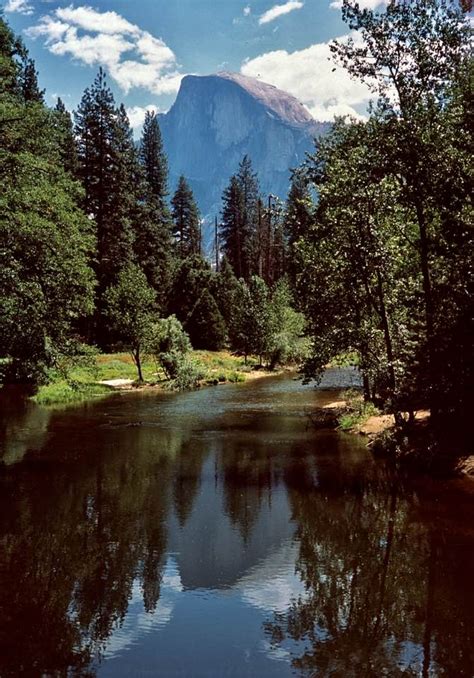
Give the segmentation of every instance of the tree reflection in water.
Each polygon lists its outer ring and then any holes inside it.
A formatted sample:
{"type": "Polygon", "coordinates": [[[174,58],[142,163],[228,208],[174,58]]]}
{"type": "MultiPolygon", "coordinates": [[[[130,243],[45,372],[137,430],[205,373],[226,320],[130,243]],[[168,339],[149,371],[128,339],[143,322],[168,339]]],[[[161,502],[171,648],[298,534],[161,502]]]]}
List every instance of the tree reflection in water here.
{"type": "MultiPolygon", "coordinates": [[[[20,435],[20,450],[24,462],[3,468],[0,478],[0,677],[69,675],[93,676],[118,647],[130,649],[132,639],[137,640],[136,654],[131,653],[129,666],[140,659],[143,627],[156,631],[153,641],[159,644],[158,618],[171,620],[169,611],[179,598],[181,618],[168,633],[178,648],[191,646],[199,635],[185,618],[185,609],[201,616],[203,600],[221,604],[223,640],[237,648],[235,670],[237,676],[250,640],[239,641],[243,626],[251,620],[257,630],[267,618],[252,661],[271,643],[265,666],[290,668],[304,676],[369,678],[383,676],[474,676],[474,569],[472,499],[454,488],[448,498],[443,484],[409,483],[374,460],[357,438],[307,431],[305,417],[286,415],[271,408],[240,413],[232,400],[212,422],[217,433],[194,431],[201,419],[182,414],[174,400],[162,400],[158,409],[146,399],[130,401],[130,409],[124,414],[121,404],[104,404],[72,414],[54,414],[39,425],[34,410],[25,411],[35,436],[20,435]],[[280,553],[281,567],[268,566],[280,553]],[[167,428],[160,425],[165,416],[172,425],[167,428]]],[[[214,621],[203,613],[200,631],[205,634],[214,621]]],[[[20,419],[14,421],[15,432],[29,429],[20,419]]],[[[215,398],[232,397],[233,390],[221,390],[215,398]]],[[[262,387],[265,406],[274,397],[262,387]]],[[[296,387],[290,382],[288,399],[293,400],[296,387]]],[[[182,402],[201,404],[194,394],[182,402]]],[[[2,430],[11,436],[12,424],[2,430]]]]}
{"type": "MultiPolygon", "coordinates": [[[[157,607],[167,539],[166,523],[172,499],[173,480],[176,472],[174,460],[185,443],[175,433],[167,439],[164,433],[160,433],[161,455],[153,437],[136,440],[142,432],[124,429],[116,432],[105,463],[103,455],[95,455],[102,442],[96,440],[90,450],[83,450],[75,463],[39,462],[34,474],[26,464],[23,471],[5,472],[1,479],[0,514],[0,673],[2,677],[24,675],[94,675],[93,665],[99,660],[111,634],[122,622],[127,612],[134,581],[140,581],[145,611],[151,612],[157,607]]],[[[175,505],[183,520],[188,509],[189,496],[174,494],[175,505]]],[[[179,476],[186,475],[186,456],[181,456],[179,476]]],[[[197,470],[199,451],[194,449],[192,477],[197,470]]],[[[55,457],[54,440],[48,453],[55,457]]]]}
{"type": "Polygon", "coordinates": [[[293,603],[286,614],[278,614],[264,626],[274,646],[292,646],[292,663],[301,675],[363,678],[386,676],[474,676],[474,630],[473,583],[466,573],[474,571],[474,554],[472,550],[472,531],[465,535],[451,532],[449,523],[441,526],[437,516],[430,515],[427,522],[420,522],[420,507],[416,497],[403,487],[399,477],[379,477],[360,476],[348,485],[348,477],[320,474],[316,483],[309,459],[305,475],[287,475],[289,498],[297,528],[299,547],[296,570],[305,586],[305,594],[293,603]],[[468,582],[469,590],[463,590],[461,581],[468,582]]]}

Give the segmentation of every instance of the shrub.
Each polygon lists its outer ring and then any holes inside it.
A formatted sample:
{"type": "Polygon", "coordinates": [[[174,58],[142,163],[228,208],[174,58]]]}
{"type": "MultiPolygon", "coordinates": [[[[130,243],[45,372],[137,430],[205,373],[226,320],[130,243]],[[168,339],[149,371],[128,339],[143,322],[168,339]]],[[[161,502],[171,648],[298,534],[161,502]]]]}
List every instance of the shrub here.
{"type": "Polygon", "coordinates": [[[162,369],[168,379],[176,379],[183,368],[183,364],[186,356],[192,348],[188,336],[184,331],[182,326],[175,316],[169,316],[168,318],[162,319],[150,327],[146,343],[146,352],[153,357],[158,367],[162,369]]]}

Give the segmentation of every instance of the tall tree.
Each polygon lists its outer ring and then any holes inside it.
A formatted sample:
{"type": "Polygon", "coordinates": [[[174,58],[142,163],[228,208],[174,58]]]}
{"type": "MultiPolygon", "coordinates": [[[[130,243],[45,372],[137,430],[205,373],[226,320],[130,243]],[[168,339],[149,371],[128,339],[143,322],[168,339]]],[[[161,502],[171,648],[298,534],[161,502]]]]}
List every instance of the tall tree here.
{"type": "Polygon", "coordinates": [[[78,161],[76,144],[72,119],[70,114],[67,110],[61,98],[58,98],[54,111],[54,116],[53,120],[57,133],[58,144],[60,149],[61,161],[66,171],[70,172],[72,176],[76,176],[78,169],[78,161]]]}
{"type": "Polygon", "coordinates": [[[76,324],[80,317],[92,311],[94,279],[89,263],[95,244],[90,222],[77,206],[82,197],[79,186],[62,167],[52,115],[33,90],[32,73],[36,71],[23,46],[0,16],[0,339],[0,355],[10,358],[10,375],[24,379],[37,379],[44,375],[44,369],[54,364],[58,354],[73,350],[76,324]],[[24,68],[27,61],[31,88],[26,96],[24,68]]]}
{"type": "Polygon", "coordinates": [[[192,254],[201,254],[201,237],[200,216],[198,208],[194,199],[193,193],[184,176],[180,176],[177,188],[171,201],[173,222],[174,222],[173,231],[177,251],[181,259],[192,254]]]}
{"type": "Polygon", "coordinates": [[[120,270],[133,262],[134,223],[137,218],[137,185],[135,152],[129,124],[124,107],[116,108],[113,95],[107,84],[105,72],[100,69],[91,87],[86,89],[75,116],[75,131],[78,141],[78,174],[82,181],[85,189],[84,209],[95,221],[97,232],[97,256],[95,265],[98,281],[97,310],[94,325],[94,338],[101,343],[107,342],[108,338],[102,315],[104,307],[103,295],[107,287],[114,283],[120,270]]]}
{"type": "Polygon", "coordinates": [[[312,224],[314,219],[314,206],[308,182],[308,178],[302,168],[297,168],[292,174],[290,188],[286,204],[284,216],[284,227],[285,233],[288,243],[288,250],[287,261],[288,273],[291,284],[294,288],[297,282],[296,277],[300,267],[298,263],[299,257],[298,243],[304,238],[308,236],[312,224]]]}
{"type": "Polygon", "coordinates": [[[238,173],[232,177],[228,186],[223,193],[222,223],[221,224],[222,250],[233,268],[237,276],[248,280],[258,267],[257,243],[259,227],[259,185],[257,176],[253,171],[250,158],[246,154],[239,165],[238,173]]]}
{"type": "Polygon", "coordinates": [[[146,274],[149,282],[157,292],[160,306],[165,307],[173,273],[172,240],[172,221],[167,203],[168,187],[168,173],[167,160],[165,155],[157,116],[151,112],[146,113],[140,145],[139,156],[143,174],[141,203],[143,208],[143,215],[141,221],[137,226],[136,233],[135,251],[139,262],[146,274]]]}
{"type": "MultiPolygon", "coordinates": [[[[378,112],[385,122],[387,158],[395,175],[402,177],[403,199],[406,207],[414,212],[418,229],[417,249],[422,277],[428,369],[434,372],[440,364],[437,358],[437,321],[438,311],[435,290],[436,268],[434,262],[437,237],[438,212],[431,207],[437,190],[433,181],[438,175],[439,149],[439,132],[450,86],[470,56],[471,48],[469,23],[458,2],[447,0],[415,0],[411,2],[390,2],[384,14],[364,9],[351,0],[343,0],[342,7],[343,18],[352,30],[356,30],[362,39],[356,43],[353,39],[333,44],[332,49],[337,59],[353,77],[363,80],[378,94],[378,112]]],[[[441,393],[433,384],[429,397],[433,415],[439,410],[441,393]]]]}

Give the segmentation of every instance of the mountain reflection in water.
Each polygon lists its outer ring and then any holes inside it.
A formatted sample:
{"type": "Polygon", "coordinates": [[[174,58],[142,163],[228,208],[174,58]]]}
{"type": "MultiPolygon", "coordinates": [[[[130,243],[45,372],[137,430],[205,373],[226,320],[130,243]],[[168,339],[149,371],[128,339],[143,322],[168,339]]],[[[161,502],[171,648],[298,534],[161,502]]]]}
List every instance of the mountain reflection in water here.
{"type": "Polygon", "coordinates": [[[409,480],[372,458],[361,440],[354,436],[311,429],[308,414],[314,406],[336,399],[341,379],[355,378],[351,373],[332,372],[326,382],[333,390],[316,390],[286,376],[183,394],[128,394],[61,411],[49,411],[10,399],[0,414],[0,442],[4,464],[0,469],[0,676],[106,675],[209,676],[474,676],[474,494],[472,482],[409,480]]]}

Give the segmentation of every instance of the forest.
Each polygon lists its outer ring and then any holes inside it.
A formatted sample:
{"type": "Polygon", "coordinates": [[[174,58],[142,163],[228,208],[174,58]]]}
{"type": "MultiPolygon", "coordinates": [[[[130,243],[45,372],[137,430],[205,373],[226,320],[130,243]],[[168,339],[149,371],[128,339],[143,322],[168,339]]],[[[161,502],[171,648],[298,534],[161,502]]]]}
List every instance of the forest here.
{"type": "Polygon", "coordinates": [[[42,385],[60,376],[67,380],[73,367],[99,353],[126,350],[132,355],[141,382],[143,356],[152,355],[168,378],[186,389],[200,380],[190,349],[227,350],[271,368],[290,363],[298,366],[304,379],[318,381],[328,363],[338,356],[352,356],[362,375],[364,401],[393,414],[401,431],[406,432],[417,410],[429,409],[433,431],[467,429],[472,383],[472,307],[473,267],[471,130],[472,36],[466,3],[438,0],[390,3],[382,14],[343,0],[342,16],[354,38],[332,44],[333,60],[370,87],[374,97],[367,119],[338,118],[327,135],[315,140],[314,152],[293,172],[286,202],[262,193],[249,156],[243,157],[223,194],[211,245],[205,242],[202,217],[186,176],[171,192],[158,115],[147,112],[140,141],[135,143],[125,108],[115,100],[102,68],[72,115],[59,98],[54,108],[47,107],[35,65],[23,43],[0,18],[0,381],[42,385]]]}

